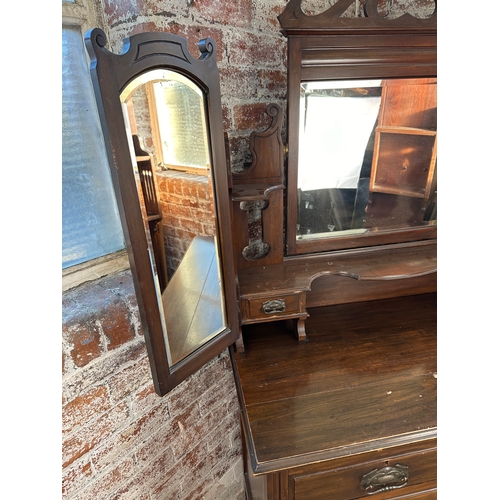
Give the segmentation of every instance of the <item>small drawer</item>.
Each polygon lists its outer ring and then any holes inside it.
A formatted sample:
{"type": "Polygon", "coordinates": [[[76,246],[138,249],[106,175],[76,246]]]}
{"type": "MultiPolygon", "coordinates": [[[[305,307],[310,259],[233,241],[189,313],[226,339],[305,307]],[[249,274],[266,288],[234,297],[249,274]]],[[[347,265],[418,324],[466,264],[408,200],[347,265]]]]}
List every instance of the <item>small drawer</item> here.
{"type": "Polygon", "coordinates": [[[254,320],[268,320],[283,317],[296,317],[302,313],[305,314],[304,305],[303,292],[296,293],[247,299],[242,299],[242,306],[244,322],[251,322],[254,320]]]}
{"type": "Polygon", "coordinates": [[[361,498],[376,498],[380,499],[401,498],[408,494],[412,497],[420,492],[424,498],[430,498],[434,495],[437,481],[437,457],[436,448],[412,454],[396,456],[386,459],[345,468],[334,468],[308,473],[304,471],[298,475],[290,474],[289,479],[289,487],[295,494],[289,498],[296,500],[351,500],[361,498]]]}

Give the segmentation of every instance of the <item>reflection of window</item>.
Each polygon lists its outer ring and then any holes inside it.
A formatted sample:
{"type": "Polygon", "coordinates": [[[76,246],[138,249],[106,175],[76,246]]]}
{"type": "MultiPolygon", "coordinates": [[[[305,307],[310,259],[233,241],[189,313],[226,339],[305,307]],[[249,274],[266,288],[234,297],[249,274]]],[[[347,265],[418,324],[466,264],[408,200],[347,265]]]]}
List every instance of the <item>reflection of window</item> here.
{"type": "Polygon", "coordinates": [[[362,88],[359,82],[308,82],[302,84],[301,109],[301,120],[299,162],[298,187],[305,191],[327,188],[357,188],[367,145],[378,117],[381,99],[380,81],[362,81],[362,88]]]}
{"type": "Polygon", "coordinates": [[[207,169],[209,162],[203,110],[203,97],[198,90],[177,81],[170,80],[153,83],[158,120],[158,126],[161,143],[159,154],[165,167],[170,168],[196,168],[207,169]]]}
{"type": "Polygon", "coordinates": [[[68,267],[124,249],[123,235],[114,196],[93,92],[82,34],[87,27],[83,24],[85,19],[92,18],[84,5],[66,5],[63,1],[62,52],[62,245],[63,268],[68,267]]]}

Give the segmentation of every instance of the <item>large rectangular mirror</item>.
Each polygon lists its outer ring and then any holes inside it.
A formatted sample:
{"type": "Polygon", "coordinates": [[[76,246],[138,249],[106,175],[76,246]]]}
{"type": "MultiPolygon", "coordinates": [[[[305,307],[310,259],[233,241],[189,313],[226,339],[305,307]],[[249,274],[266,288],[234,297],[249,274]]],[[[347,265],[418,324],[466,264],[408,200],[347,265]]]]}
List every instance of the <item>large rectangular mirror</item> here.
{"type": "Polygon", "coordinates": [[[299,150],[297,184],[297,240],[338,237],[437,224],[436,136],[437,130],[437,87],[435,78],[399,79],[316,81],[301,82],[300,97],[299,150]]]}

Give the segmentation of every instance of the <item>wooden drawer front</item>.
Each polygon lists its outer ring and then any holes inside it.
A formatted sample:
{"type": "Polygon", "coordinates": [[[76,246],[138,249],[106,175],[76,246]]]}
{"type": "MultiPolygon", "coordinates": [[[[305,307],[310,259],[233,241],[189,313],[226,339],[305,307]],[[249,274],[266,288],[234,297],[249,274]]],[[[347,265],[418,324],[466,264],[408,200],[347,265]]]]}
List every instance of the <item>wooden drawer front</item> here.
{"type": "Polygon", "coordinates": [[[278,295],[274,297],[270,296],[264,298],[252,299],[242,299],[243,319],[250,323],[253,320],[266,320],[275,319],[283,317],[295,317],[301,313],[305,313],[303,305],[303,292],[293,293],[294,294],[278,295]]]}
{"type": "Polygon", "coordinates": [[[309,474],[304,471],[298,475],[289,474],[289,500],[343,500],[372,497],[378,500],[406,498],[415,498],[434,499],[437,480],[437,459],[436,448],[412,454],[400,455],[384,460],[374,461],[350,467],[323,470],[319,472],[313,472],[313,468],[309,474]],[[378,470],[379,477],[385,474],[394,477],[395,470],[402,470],[397,466],[407,466],[408,479],[402,487],[384,490],[382,486],[374,486],[384,482],[383,478],[379,480],[372,478],[372,488],[368,492],[361,485],[363,479],[374,470],[378,470]]]}

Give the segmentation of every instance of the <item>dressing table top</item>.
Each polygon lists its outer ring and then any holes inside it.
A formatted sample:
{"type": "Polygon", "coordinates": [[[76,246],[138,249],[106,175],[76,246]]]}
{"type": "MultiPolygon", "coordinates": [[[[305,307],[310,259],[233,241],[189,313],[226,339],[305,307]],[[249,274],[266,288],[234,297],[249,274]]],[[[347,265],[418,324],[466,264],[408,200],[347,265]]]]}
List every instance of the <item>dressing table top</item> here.
{"type": "Polygon", "coordinates": [[[379,449],[419,442],[436,437],[437,417],[436,294],[425,294],[407,297],[310,309],[308,324],[308,341],[299,343],[283,321],[245,326],[246,349],[244,353],[234,353],[234,366],[243,415],[242,421],[254,471],[264,473],[379,449]]]}

